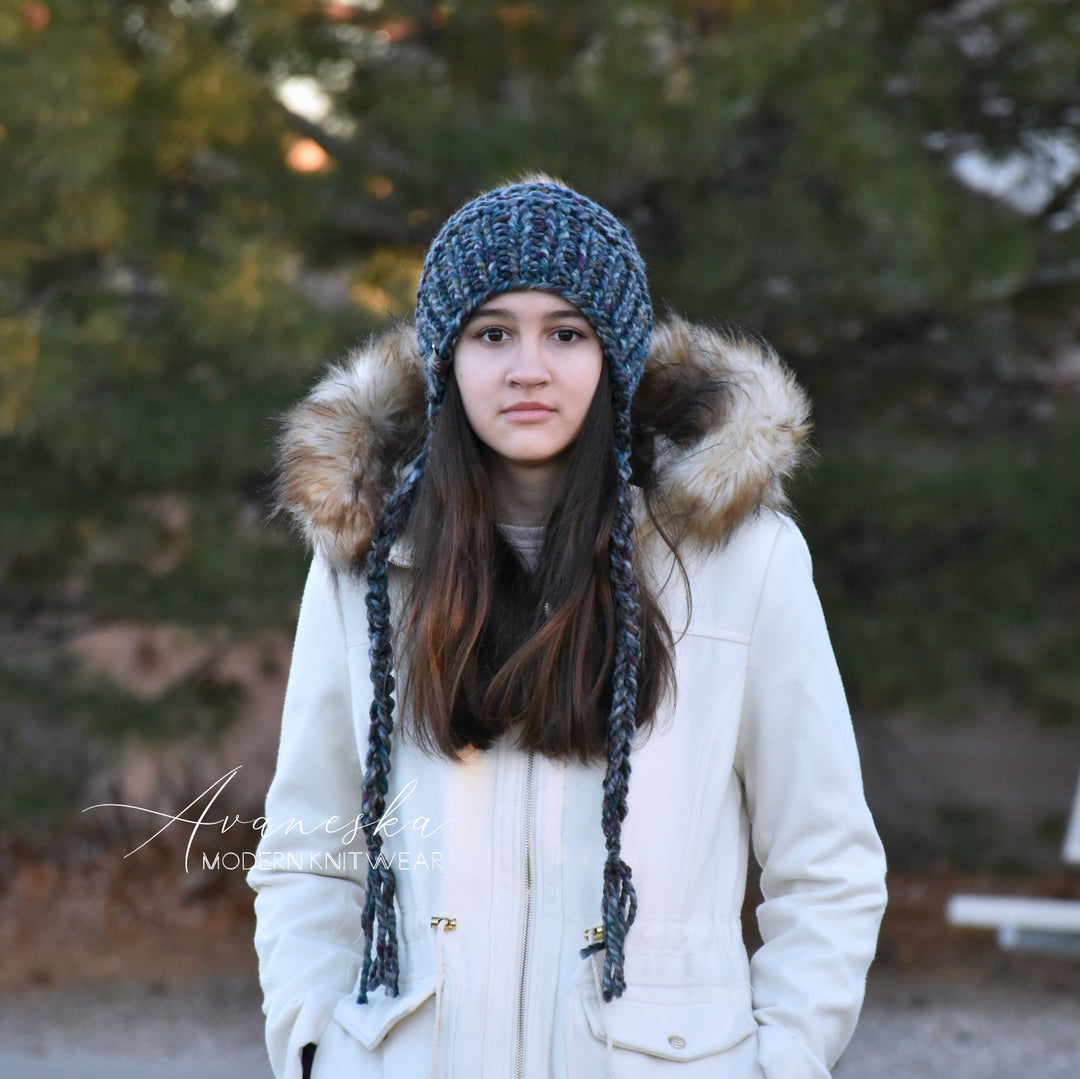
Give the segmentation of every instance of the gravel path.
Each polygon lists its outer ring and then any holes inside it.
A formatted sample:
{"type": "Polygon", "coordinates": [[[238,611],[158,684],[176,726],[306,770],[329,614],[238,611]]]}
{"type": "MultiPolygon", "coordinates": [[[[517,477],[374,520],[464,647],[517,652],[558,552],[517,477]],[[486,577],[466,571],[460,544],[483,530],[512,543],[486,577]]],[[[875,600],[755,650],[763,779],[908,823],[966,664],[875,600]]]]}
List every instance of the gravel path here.
{"type": "MultiPolygon", "coordinates": [[[[1080,1011],[1080,964],[1074,961],[1003,957],[978,973],[911,975],[880,966],[873,972],[862,1020],[853,1042],[834,1073],[834,1079],[1078,1079],[1080,1062],[1077,1016],[1080,1011]]],[[[250,978],[235,976],[180,985],[119,985],[40,988],[0,997],[0,1077],[15,1079],[271,1079],[262,1044],[262,1022],[258,990],[250,978]]]]}
{"type": "Polygon", "coordinates": [[[1074,962],[1057,977],[1039,981],[1020,976],[1012,986],[994,980],[980,984],[967,978],[957,981],[879,974],[872,977],[862,1019],[849,1048],[834,1071],[834,1079],[1077,1079],[1080,1075],[1080,1042],[1077,1020],[1080,1009],[1080,983],[1074,962]]]}
{"type": "Polygon", "coordinates": [[[231,976],[185,984],[110,984],[41,988],[0,995],[0,1075],[6,1079],[272,1079],[262,1040],[262,1016],[258,988],[249,976],[231,976]]]}

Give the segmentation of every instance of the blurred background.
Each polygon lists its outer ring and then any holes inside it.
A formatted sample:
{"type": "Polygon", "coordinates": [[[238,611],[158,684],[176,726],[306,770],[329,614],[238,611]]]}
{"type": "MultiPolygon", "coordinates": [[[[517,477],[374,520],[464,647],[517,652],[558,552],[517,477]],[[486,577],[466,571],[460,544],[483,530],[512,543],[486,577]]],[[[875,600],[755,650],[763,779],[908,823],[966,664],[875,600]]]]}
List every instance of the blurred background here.
{"type": "Polygon", "coordinates": [[[493,2],[474,0],[1,0],[0,10],[0,909],[5,988],[213,966],[250,973],[250,899],[239,871],[203,869],[202,853],[250,850],[252,828],[200,828],[186,873],[182,855],[192,830],[176,826],[125,859],[161,825],[145,811],[85,808],[115,802],[176,814],[238,766],[207,818],[255,818],[275,759],[277,719],[307,555],[281,521],[268,521],[276,419],[349,344],[410,312],[422,251],[444,217],[479,190],[538,168],[559,176],[611,209],[631,228],[647,260],[657,309],[742,328],[773,343],[813,396],[818,459],[793,492],[854,711],[869,795],[894,867],[894,919],[882,955],[916,965],[943,940],[903,919],[963,883],[1080,895],[1059,857],[1080,755],[1080,5],[1064,0],[704,0],[493,2]]]}

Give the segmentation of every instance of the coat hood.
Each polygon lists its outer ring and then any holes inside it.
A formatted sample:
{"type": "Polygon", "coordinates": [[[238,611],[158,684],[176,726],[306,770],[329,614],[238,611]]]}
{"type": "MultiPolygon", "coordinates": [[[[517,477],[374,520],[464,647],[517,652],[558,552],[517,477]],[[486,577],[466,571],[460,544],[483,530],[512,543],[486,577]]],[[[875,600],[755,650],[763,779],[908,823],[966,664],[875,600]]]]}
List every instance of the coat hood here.
{"type": "MultiPolygon", "coordinates": [[[[683,543],[705,550],[721,546],[740,523],[763,508],[785,508],[784,482],[800,463],[810,426],[807,398],[773,351],[759,341],[673,319],[655,328],[644,374],[634,398],[635,445],[651,444],[655,479],[654,501],[663,519],[676,523],[683,543]]],[[[424,371],[412,327],[402,324],[349,353],[342,364],[332,367],[307,398],[286,414],[279,446],[278,508],[286,512],[333,569],[342,569],[364,557],[384,500],[421,446],[426,416],[424,371]]]]}

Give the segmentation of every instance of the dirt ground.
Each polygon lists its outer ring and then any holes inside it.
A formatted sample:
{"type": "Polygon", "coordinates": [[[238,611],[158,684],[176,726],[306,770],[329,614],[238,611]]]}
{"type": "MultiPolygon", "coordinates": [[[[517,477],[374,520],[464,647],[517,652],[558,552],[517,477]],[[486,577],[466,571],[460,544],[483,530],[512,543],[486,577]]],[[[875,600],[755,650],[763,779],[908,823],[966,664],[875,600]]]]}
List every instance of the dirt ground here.
{"type": "MultiPolygon", "coordinates": [[[[14,1079],[181,1079],[270,1079],[262,1048],[262,1020],[252,947],[251,897],[239,872],[185,874],[173,856],[148,856],[138,863],[102,854],[63,866],[21,858],[11,851],[0,854],[0,955],[0,1074],[14,1079]]],[[[1064,874],[1019,880],[902,873],[890,877],[891,900],[859,1030],[835,1072],[835,1079],[1070,1079],[1080,1075],[1080,1047],[1075,1019],[1080,1002],[1080,959],[1000,952],[990,933],[949,928],[943,917],[948,896],[959,891],[1080,897],[1080,878],[1064,874]]]]}

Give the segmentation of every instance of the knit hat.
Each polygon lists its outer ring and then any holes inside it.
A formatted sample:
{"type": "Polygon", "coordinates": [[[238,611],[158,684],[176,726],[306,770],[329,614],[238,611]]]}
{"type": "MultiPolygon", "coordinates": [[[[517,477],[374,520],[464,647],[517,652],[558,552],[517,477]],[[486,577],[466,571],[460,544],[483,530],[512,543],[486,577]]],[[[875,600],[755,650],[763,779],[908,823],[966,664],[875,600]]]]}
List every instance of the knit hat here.
{"type": "MultiPolygon", "coordinates": [[[[610,370],[618,498],[610,545],[610,568],[618,631],[606,741],[607,758],[601,817],[607,850],[602,901],[603,940],[582,951],[605,950],[602,992],[606,1001],[623,994],[623,942],[637,910],[630,868],[621,858],[621,825],[626,814],[632,737],[636,728],[637,673],[641,652],[641,614],[633,572],[633,515],[630,482],[630,402],[644,368],[653,324],[644,264],[627,230],[607,211],[593,201],[544,176],[489,191],[466,204],[446,222],[430,246],[423,265],[417,297],[416,326],[420,353],[425,360],[429,433],[444,397],[449,367],[462,329],[482,303],[503,292],[534,289],[555,293],[576,306],[596,331],[610,370]]],[[[399,992],[394,875],[381,853],[382,837],[375,829],[385,809],[389,778],[394,686],[387,570],[390,547],[406,522],[424,472],[426,445],[389,499],[382,519],[373,536],[367,563],[367,595],[373,699],[370,712],[369,746],[363,785],[362,814],[369,847],[369,874],[362,923],[366,947],[358,1002],[381,983],[392,996],[399,992]]]]}
{"type": "Polygon", "coordinates": [[[555,293],[575,305],[597,332],[614,381],[628,401],[642,375],[653,322],[643,261],[627,231],[606,209],[560,184],[544,179],[492,190],[467,204],[447,221],[427,252],[417,295],[416,324],[420,355],[425,358],[429,400],[437,408],[444,392],[447,370],[463,326],[483,303],[497,294],[534,288],[555,293]]]}

